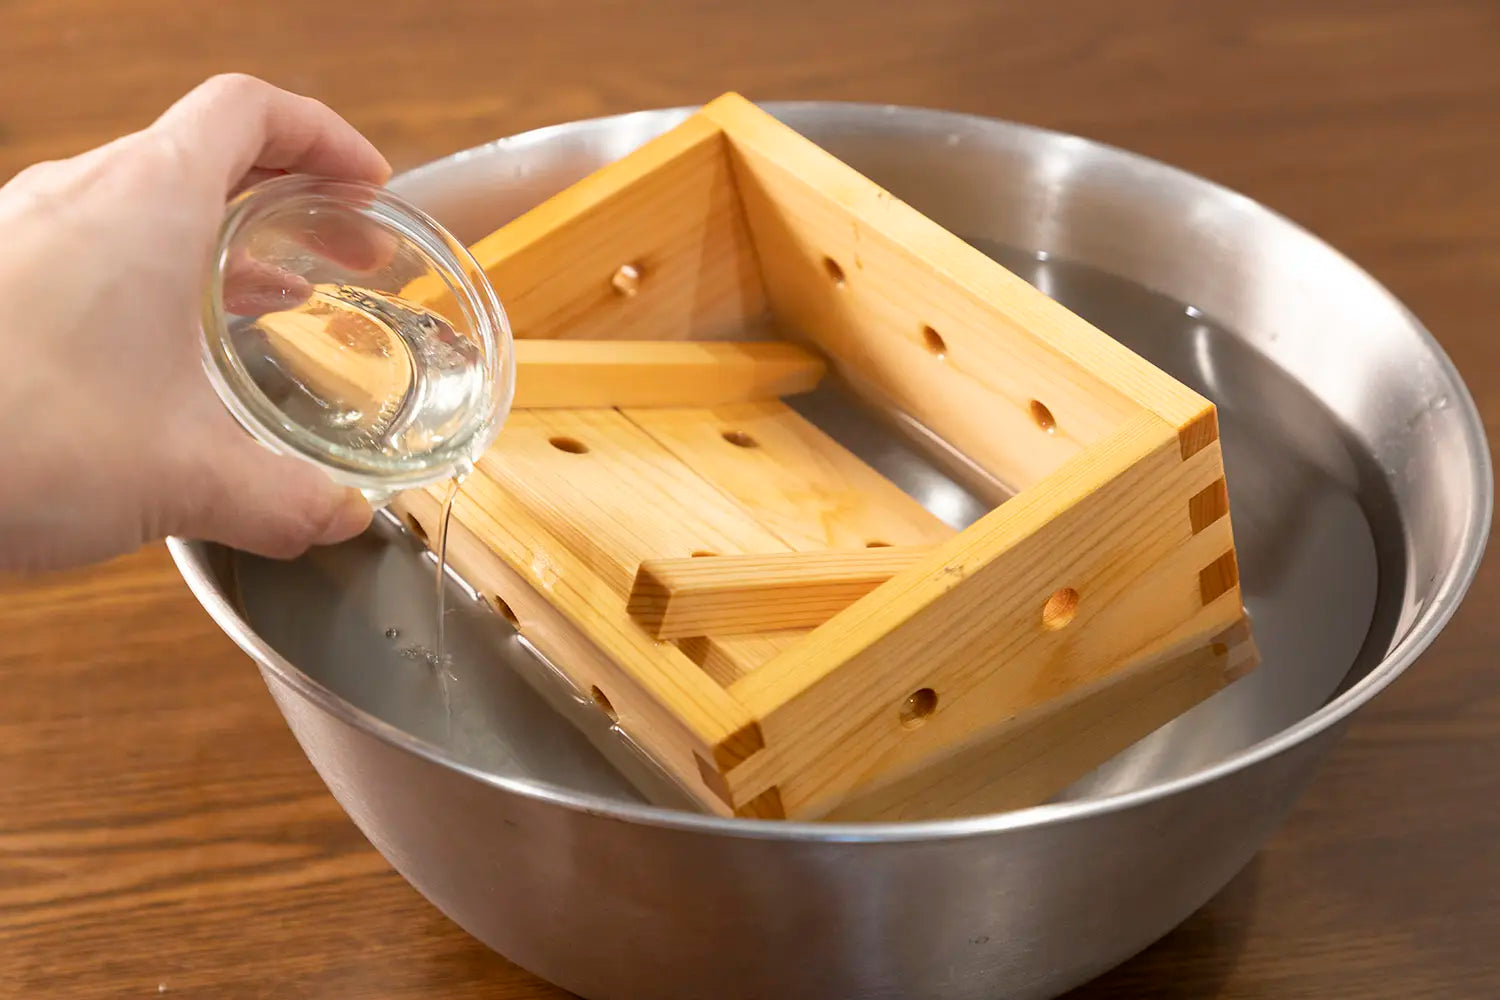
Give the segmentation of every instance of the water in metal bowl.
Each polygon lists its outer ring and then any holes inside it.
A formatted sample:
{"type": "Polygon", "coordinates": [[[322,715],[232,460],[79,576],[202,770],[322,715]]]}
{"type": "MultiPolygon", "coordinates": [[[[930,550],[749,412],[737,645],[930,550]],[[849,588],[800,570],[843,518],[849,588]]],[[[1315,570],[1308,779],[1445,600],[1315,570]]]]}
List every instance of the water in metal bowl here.
{"type": "MultiPolygon", "coordinates": [[[[293,730],[340,802],[398,870],[469,931],[526,967],[587,997],[1052,997],[1127,958],[1189,915],[1237,872],[1284,815],[1346,716],[1408,666],[1448,619],[1472,576],[1488,530],[1492,487],[1485,443],[1471,400],[1436,344],[1384,289],[1325,245],[1246,199],[1164,166],[1081,140],[968,116],[845,105],[773,105],[783,119],[1217,403],[1247,604],[1264,665],[1036,810],[913,824],[845,826],[724,820],[653,807],[522,677],[536,674],[526,643],[454,581],[448,626],[454,679],[446,688],[414,649],[432,641],[431,561],[389,522],[351,543],[284,564],[174,541],[178,564],[211,613],[256,658],[293,730]]],[[[675,110],[560,126],[474,150],[403,177],[398,187],[468,241],[682,119],[675,110]]],[[[962,526],[986,508],[962,482],[831,386],[796,405],[943,518],[962,526]]]]}

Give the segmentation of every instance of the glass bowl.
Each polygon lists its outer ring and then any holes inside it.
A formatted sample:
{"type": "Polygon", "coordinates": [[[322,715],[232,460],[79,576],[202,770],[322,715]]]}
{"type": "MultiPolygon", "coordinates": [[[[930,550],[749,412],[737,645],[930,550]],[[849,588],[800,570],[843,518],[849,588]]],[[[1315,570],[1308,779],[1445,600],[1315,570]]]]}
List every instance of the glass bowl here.
{"type": "Polygon", "coordinates": [[[203,310],[204,363],[209,377],[224,405],[253,437],[272,450],[316,463],[338,482],[360,489],[377,505],[396,493],[465,474],[493,441],[509,411],[516,379],[512,335],[502,306],[473,255],[432,218],[381,187],[303,175],[284,175],[258,184],[231,200],[222,223],[203,310]]]}

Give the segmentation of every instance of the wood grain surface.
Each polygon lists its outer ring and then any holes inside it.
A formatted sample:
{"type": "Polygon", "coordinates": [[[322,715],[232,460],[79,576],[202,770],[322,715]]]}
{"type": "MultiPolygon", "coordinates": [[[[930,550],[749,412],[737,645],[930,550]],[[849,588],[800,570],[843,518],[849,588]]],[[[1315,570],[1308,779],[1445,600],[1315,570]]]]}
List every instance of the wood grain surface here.
{"type": "MultiPolygon", "coordinates": [[[[1423,318],[1462,369],[1495,436],[1500,426],[1500,8],[1493,0],[1286,0],[1240,4],[1166,0],[863,2],[471,2],[186,3],[163,0],[0,0],[0,178],[35,160],[72,154],[142,124],[198,79],[225,68],[249,71],[331,102],[404,167],[531,126],[609,112],[702,101],[731,88],[756,98],[832,98],[946,107],[1031,122],[1125,146],[1226,183],[1303,223],[1371,270],[1423,318]]],[[[396,876],[347,820],[298,751],[253,669],[196,605],[159,546],[114,564],[0,592],[0,997],[550,998],[561,995],[467,938],[396,876]]],[[[1500,562],[1488,560],[1465,608],[1424,661],[1361,714],[1284,829],[1224,892],[1157,946],[1073,998],[1489,998],[1500,995],[1500,619],[1500,562]]]]}

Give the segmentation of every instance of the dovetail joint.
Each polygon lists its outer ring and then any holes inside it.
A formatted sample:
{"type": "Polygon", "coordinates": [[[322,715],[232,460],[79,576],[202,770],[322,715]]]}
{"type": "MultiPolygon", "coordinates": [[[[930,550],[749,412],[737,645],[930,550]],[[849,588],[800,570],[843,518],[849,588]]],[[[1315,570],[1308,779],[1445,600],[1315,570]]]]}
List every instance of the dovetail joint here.
{"type": "Polygon", "coordinates": [[[786,815],[778,787],[773,785],[743,805],[734,810],[736,816],[747,818],[774,819],[784,819],[786,815]]]}
{"type": "Polygon", "coordinates": [[[1184,461],[1219,439],[1219,430],[1216,409],[1211,407],[1186,425],[1180,428],[1178,433],[1181,456],[1184,461]]]}
{"type": "Polygon", "coordinates": [[[1226,481],[1222,477],[1190,499],[1189,512],[1192,533],[1196,535],[1210,525],[1228,514],[1229,506],[1226,481]]]}
{"type": "Polygon", "coordinates": [[[720,770],[726,772],[766,746],[763,735],[758,722],[750,722],[718,744],[713,749],[714,762],[720,770]]]}
{"type": "Polygon", "coordinates": [[[1239,575],[1236,556],[1234,550],[1229,550],[1200,572],[1200,589],[1202,604],[1206,606],[1238,585],[1239,575]]]}
{"type": "Polygon", "coordinates": [[[727,780],[722,773],[707,760],[695,751],[694,755],[702,780],[707,788],[727,805],[733,808],[733,795],[727,780]]]}

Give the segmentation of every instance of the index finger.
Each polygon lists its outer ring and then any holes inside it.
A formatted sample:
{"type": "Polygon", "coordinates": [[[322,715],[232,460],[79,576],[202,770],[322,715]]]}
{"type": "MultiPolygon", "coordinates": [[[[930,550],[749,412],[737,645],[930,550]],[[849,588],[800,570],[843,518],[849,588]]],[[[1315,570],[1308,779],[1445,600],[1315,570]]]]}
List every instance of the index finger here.
{"type": "Polygon", "coordinates": [[[374,146],[341,117],[319,101],[289,93],[251,76],[232,74],[211,78],[177,101],[151,128],[166,135],[207,172],[226,197],[252,169],[303,173],[382,184],[390,177],[391,167],[374,146]]]}

